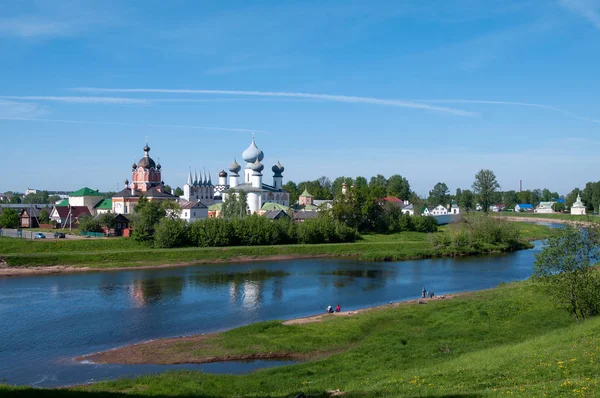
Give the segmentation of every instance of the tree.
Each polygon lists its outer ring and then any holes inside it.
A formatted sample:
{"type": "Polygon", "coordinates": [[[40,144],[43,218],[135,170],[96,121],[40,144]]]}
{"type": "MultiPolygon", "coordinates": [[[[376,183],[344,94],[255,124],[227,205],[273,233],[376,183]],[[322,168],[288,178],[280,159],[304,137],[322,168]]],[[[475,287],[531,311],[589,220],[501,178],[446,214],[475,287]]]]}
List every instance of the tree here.
{"type": "Polygon", "coordinates": [[[501,202],[505,205],[507,209],[514,209],[518,201],[517,194],[514,190],[509,190],[511,191],[506,191],[502,193],[502,197],[501,202]]]}
{"type": "Polygon", "coordinates": [[[404,200],[407,200],[411,195],[410,185],[407,179],[400,175],[396,174],[389,177],[387,184],[387,194],[390,196],[394,196],[404,200]]]}
{"type": "Polygon", "coordinates": [[[98,218],[100,225],[108,230],[114,229],[116,226],[116,217],[113,213],[109,212],[107,213],[101,214],[98,218]]]}
{"type": "Polygon", "coordinates": [[[183,196],[184,194],[184,192],[182,188],[181,187],[177,187],[175,190],[175,196],[183,196]]]}
{"type": "Polygon", "coordinates": [[[8,208],[4,208],[0,216],[0,226],[4,228],[17,228],[20,224],[20,220],[18,212],[14,209],[8,208]]]}
{"type": "Polygon", "coordinates": [[[134,229],[132,237],[136,240],[141,241],[151,241],[153,238],[154,231],[159,222],[165,217],[166,213],[159,203],[155,201],[148,201],[147,197],[141,196],[138,203],[135,207],[135,211],[133,219],[133,225],[134,229]]]}
{"type": "Polygon", "coordinates": [[[163,189],[164,189],[164,192],[171,193],[172,190],[171,186],[167,185],[165,185],[163,189]]]}
{"type": "Polygon", "coordinates": [[[287,183],[282,186],[282,188],[290,193],[290,199],[289,203],[291,204],[295,204],[298,200],[300,194],[297,184],[292,181],[288,181],[287,183]]]}
{"type": "Polygon", "coordinates": [[[572,207],[572,205],[576,202],[577,198],[577,196],[581,194],[581,190],[579,188],[575,188],[566,196],[565,201],[565,206],[568,208],[572,207]]]}
{"type": "Polygon", "coordinates": [[[49,224],[50,222],[50,215],[47,209],[42,209],[39,216],[39,223],[42,224],[49,224]]]}
{"type": "Polygon", "coordinates": [[[600,313],[600,275],[593,269],[593,265],[600,260],[600,231],[598,223],[587,226],[567,226],[560,229],[547,241],[547,245],[540,253],[536,254],[534,276],[543,283],[560,307],[567,309],[578,321],[600,313]]]}
{"type": "Polygon", "coordinates": [[[369,182],[369,188],[372,189],[376,187],[380,187],[383,188],[384,192],[386,191],[388,183],[388,181],[383,175],[379,174],[378,175],[371,177],[370,181],[369,182]]]}
{"type": "Polygon", "coordinates": [[[551,191],[545,188],[545,189],[542,190],[541,201],[546,201],[544,202],[551,201],[553,198],[551,191]]]}
{"type": "Polygon", "coordinates": [[[180,205],[175,201],[170,200],[166,200],[166,201],[161,202],[160,207],[161,205],[161,210],[165,212],[165,217],[175,220],[180,219],[181,210],[182,210],[180,205]]]}
{"type": "Polygon", "coordinates": [[[247,216],[247,196],[246,192],[242,191],[234,191],[228,194],[226,199],[223,203],[222,208],[222,214],[223,218],[229,219],[236,218],[242,218],[247,216]]]}
{"type": "Polygon", "coordinates": [[[101,232],[101,226],[99,220],[89,215],[83,215],[78,219],[79,229],[80,231],[85,232],[101,232]]]}
{"type": "Polygon", "coordinates": [[[474,196],[471,190],[464,190],[461,195],[459,202],[459,207],[468,212],[473,209],[474,205],[474,196]]]}
{"type": "Polygon", "coordinates": [[[181,219],[164,218],[156,228],[155,235],[155,247],[162,248],[185,247],[189,242],[188,235],[188,223],[181,219]]]}
{"type": "Polygon", "coordinates": [[[433,206],[442,205],[447,205],[449,202],[449,190],[446,184],[439,181],[429,193],[428,201],[429,205],[433,206]]]}
{"type": "Polygon", "coordinates": [[[493,196],[497,189],[500,187],[496,179],[496,177],[493,171],[486,169],[482,169],[476,174],[474,183],[472,185],[473,191],[478,197],[485,213],[489,212],[489,207],[492,203],[493,196]]]}

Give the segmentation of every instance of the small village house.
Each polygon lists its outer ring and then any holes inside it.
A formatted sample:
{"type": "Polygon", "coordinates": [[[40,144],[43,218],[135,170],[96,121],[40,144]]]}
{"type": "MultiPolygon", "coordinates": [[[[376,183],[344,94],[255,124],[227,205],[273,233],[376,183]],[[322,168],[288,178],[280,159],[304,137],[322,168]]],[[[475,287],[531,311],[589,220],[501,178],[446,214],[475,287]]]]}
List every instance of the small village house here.
{"type": "Polygon", "coordinates": [[[517,204],[515,207],[514,211],[517,212],[533,212],[534,208],[533,205],[529,204],[517,204]]]}

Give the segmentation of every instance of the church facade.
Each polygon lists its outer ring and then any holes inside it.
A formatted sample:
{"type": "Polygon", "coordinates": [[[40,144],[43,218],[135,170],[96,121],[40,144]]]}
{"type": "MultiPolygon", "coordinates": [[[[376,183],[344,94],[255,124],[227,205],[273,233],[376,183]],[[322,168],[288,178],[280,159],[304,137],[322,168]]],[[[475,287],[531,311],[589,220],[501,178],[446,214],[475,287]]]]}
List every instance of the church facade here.
{"type": "Polygon", "coordinates": [[[289,192],[283,189],[283,176],[284,168],[279,161],[271,168],[273,175],[272,184],[263,183],[263,175],[264,165],[261,163],[264,158],[264,153],[256,145],[254,135],[250,145],[242,154],[242,158],[245,163],[244,169],[239,165],[235,159],[229,167],[229,175],[223,170],[219,175],[219,184],[215,189],[224,201],[228,195],[234,195],[243,190],[247,195],[247,210],[249,214],[258,214],[262,207],[267,203],[276,203],[285,206],[289,206],[289,192]]]}
{"type": "Polygon", "coordinates": [[[115,194],[112,198],[112,212],[116,214],[132,214],[141,196],[145,197],[150,201],[176,200],[177,198],[170,193],[165,191],[160,162],[156,163],[149,155],[151,149],[147,142],[143,150],[145,155],[140,161],[132,165],[132,178],[131,183],[127,178],[125,181],[125,189],[115,194]]]}

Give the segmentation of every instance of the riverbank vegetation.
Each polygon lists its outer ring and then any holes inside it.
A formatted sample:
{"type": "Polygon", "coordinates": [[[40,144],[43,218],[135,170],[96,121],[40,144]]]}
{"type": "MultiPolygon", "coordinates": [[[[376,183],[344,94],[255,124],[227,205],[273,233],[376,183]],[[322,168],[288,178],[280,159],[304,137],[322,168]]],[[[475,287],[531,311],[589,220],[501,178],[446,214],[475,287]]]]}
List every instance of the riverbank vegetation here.
{"type": "MultiPolygon", "coordinates": [[[[217,262],[263,260],[287,258],[326,257],[351,257],[368,261],[386,261],[475,254],[498,253],[506,251],[506,246],[502,244],[491,244],[474,251],[470,249],[459,252],[437,248],[429,234],[416,232],[403,232],[392,234],[364,234],[361,240],[351,243],[305,244],[258,246],[196,247],[165,249],[151,248],[145,243],[126,238],[66,240],[38,240],[32,241],[0,237],[0,255],[9,267],[39,267],[60,265],[76,267],[105,268],[155,266],[170,264],[196,264],[217,262]]],[[[514,223],[520,232],[521,242],[544,238],[550,235],[552,230],[546,226],[522,223],[514,223]]],[[[454,226],[443,226],[435,234],[450,234],[454,226]]]]}
{"type": "Polygon", "coordinates": [[[236,329],[195,341],[176,341],[159,351],[144,350],[144,355],[159,363],[161,359],[182,355],[198,359],[209,356],[232,356],[256,353],[286,354],[306,360],[296,365],[263,370],[242,376],[214,375],[189,371],[177,372],[106,382],[63,390],[37,390],[29,388],[0,387],[3,396],[86,396],[90,394],[130,394],[137,395],[229,397],[235,396],[292,397],[301,392],[312,397],[328,396],[328,392],[340,390],[346,397],[463,396],[567,396],[590,397],[598,395],[600,378],[597,370],[600,360],[600,319],[596,318],[577,324],[568,313],[557,308],[536,282],[528,281],[502,285],[495,289],[467,294],[444,300],[430,300],[425,304],[407,304],[391,305],[350,316],[328,315],[321,322],[287,325],[277,321],[264,322],[236,329]]]}

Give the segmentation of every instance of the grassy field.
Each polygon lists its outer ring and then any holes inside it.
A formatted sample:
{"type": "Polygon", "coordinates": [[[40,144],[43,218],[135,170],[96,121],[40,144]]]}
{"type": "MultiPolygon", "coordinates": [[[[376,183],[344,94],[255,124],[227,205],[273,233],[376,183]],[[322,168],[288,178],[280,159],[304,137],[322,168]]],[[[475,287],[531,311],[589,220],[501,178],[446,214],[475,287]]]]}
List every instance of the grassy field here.
{"type": "MultiPolygon", "coordinates": [[[[128,238],[32,241],[9,238],[0,238],[0,254],[9,266],[20,266],[24,267],[62,265],[78,267],[108,268],[146,266],[182,263],[202,263],[282,256],[288,257],[299,256],[354,256],[364,260],[382,261],[445,256],[452,253],[434,248],[428,235],[424,233],[408,232],[390,235],[365,235],[362,240],[354,243],[336,244],[292,245],[209,248],[154,249],[128,238]]],[[[538,225],[515,223],[520,229],[524,241],[543,238],[551,232],[550,228],[538,225]]],[[[478,251],[466,251],[458,254],[467,255],[500,252],[506,249],[500,245],[490,245],[478,251]]],[[[448,227],[442,227],[438,233],[446,233],[448,227]]]]}
{"type": "Polygon", "coordinates": [[[2,397],[25,396],[87,397],[104,396],[178,396],[221,397],[240,396],[263,397],[292,397],[302,391],[309,396],[327,396],[328,391],[340,390],[348,397],[473,397],[488,396],[555,397],[594,397],[600,395],[600,319],[594,319],[578,324],[564,311],[558,310],[533,282],[528,281],[501,286],[495,289],[468,294],[451,299],[431,301],[425,305],[405,304],[392,308],[377,309],[349,317],[332,316],[319,323],[286,326],[276,321],[260,323],[222,333],[205,345],[172,345],[172,351],[185,350],[198,356],[266,352],[303,353],[309,360],[296,365],[263,370],[248,375],[236,376],[203,374],[198,372],[173,372],[130,379],[125,379],[66,390],[41,390],[0,387],[2,397]]]}
{"type": "Polygon", "coordinates": [[[600,221],[600,217],[595,215],[581,215],[561,214],[563,213],[555,214],[547,214],[529,213],[525,212],[521,213],[517,212],[504,212],[502,213],[490,213],[496,217],[520,217],[540,219],[558,220],[575,221],[589,222],[590,221],[600,221]]]}

